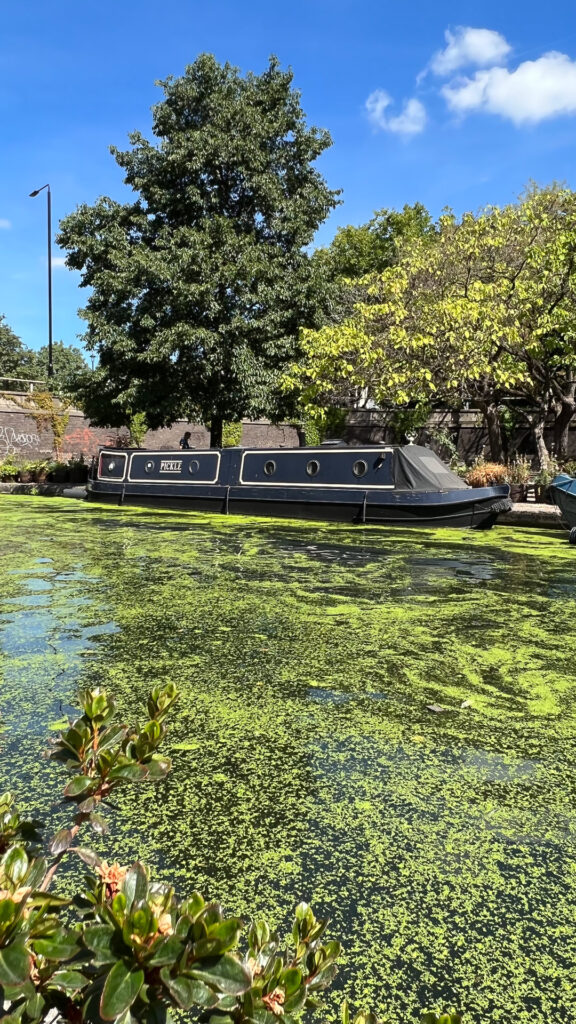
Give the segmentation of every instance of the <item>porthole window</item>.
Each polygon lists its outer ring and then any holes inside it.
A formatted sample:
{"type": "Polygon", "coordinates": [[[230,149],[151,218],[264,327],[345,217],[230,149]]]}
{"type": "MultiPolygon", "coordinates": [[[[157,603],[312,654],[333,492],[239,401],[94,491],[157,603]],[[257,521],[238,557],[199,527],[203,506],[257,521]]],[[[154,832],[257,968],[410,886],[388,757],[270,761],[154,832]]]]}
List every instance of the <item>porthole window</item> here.
{"type": "Polygon", "coordinates": [[[265,463],[264,468],[264,473],[269,476],[273,475],[276,470],[276,464],[274,460],[270,460],[265,463]]]}
{"type": "Polygon", "coordinates": [[[116,464],[114,460],[112,460],[107,463],[106,470],[108,472],[112,472],[115,468],[116,464]]]}
{"type": "Polygon", "coordinates": [[[189,462],[188,469],[189,474],[193,475],[199,472],[200,467],[199,460],[194,459],[189,462]]]}
{"type": "Polygon", "coordinates": [[[356,477],[362,477],[367,473],[368,467],[366,461],[362,460],[356,460],[353,465],[353,472],[356,477]]]}
{"type": "Polygon", "coordinates": [[[155,464],[154,461],[150,460],[145,463],[145,472],[149,474],[153,472],[155,468],[155,464]]]}
{"type": "Polygon", "coordinates": [[[320,468],[320,464],[318,460],[310,460],[307,464],[306,471],[309,476],[314,476],[318,474],[320,468]]]}

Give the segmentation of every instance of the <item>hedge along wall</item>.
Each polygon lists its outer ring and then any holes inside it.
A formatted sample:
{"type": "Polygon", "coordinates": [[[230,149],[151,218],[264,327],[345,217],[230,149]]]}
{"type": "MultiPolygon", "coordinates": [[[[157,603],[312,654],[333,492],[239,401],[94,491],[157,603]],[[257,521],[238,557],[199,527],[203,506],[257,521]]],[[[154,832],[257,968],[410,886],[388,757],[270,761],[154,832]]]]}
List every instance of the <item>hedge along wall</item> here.
{"type": "MultiPolygon", "coordinates": [[[[51,430],[41,431],[35,418],[7,399],[0,397],[0,459],[10,454],[24,460],[53,456],[53,436],[51,430]]],[[[72,409],[70,414],[62,449],[62,457],[66,459],[82,455],[86,459],[97,453],[101,446],[108,445],[127,444],[128,429],[95,428],[79,410],[72,409]]],[[[246,420],[242,424],[241,444],[250,447],[298,446],[298,435],[296,429],[288,425],[274,426],[265,420],[252,422],[246,420]]],[[[209,448],[209,431],[201,425],[178,421],[172,427],[148,432],[142,446],[158,450],[164,449],[176,449],[183,434],[188,429],[191,433],[190,443],[193,448],[209,448]]]]}

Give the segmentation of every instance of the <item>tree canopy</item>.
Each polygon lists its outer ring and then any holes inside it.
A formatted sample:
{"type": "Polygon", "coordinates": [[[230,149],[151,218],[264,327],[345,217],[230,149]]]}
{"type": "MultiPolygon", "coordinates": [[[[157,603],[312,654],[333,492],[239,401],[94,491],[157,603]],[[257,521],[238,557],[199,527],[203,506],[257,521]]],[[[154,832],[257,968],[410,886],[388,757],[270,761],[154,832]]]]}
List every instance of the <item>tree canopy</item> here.
{"type": "Polygon", "coordinates": [[[153,133],[157,141],[154,145],[137,132],[130,135],[131,150],[111,149],[137,199],[124,205],[105,197],[92,206],[83,205],[61,223],[58,243],[68,251],[67,264],[81,272],[81,284],[93,289],[82,315],[87,323],[86,348],[99,354],[99,369],[82,379],[79,390],[84,408],[94,422],[116,425],[124,421],[127,409],[144,412],[151,427],[159,427],[180,418],[197,419],[212,425],[212,443],[220,443],[223,420],[281,414],[286,398],[277,387],[280,374],[298,352],[298,328],[319,326],[326,285],[305,248],[338,199],[312,164],[332,142],[327,132],[307,125],[290,71],[283,71],[273,57],[264,73],[242,76],[237,69],[204,53],[181,76],[161,82],[165,98],[153,108],[153,133]]]}
{"type": "MultiPolygon", "coordinates": [[[[9,326],[4,316],[0,314],[0,376],[20,379],[14,381],[0,380],[0,390],[13,391],[26,390],[26,381],[47,381],[48,355],[48,347],[44,346],[37,350],[27,347],[9,326]]],[[[87,370],[87,364],[81,350],[73,346],[65,345],[61,340],[53,343],[53,359],[54,375],[50,384],[56,391],[68,391],[72,386],[72,382],[76,375],[87,370]]]]}
{"type": "Polygon", "coordinates": [[[436,228],[429,213],[421,203],[405,205],[401,211],[386,208],[376,211],[368,222],[359,226],[349,225],[339,228],[329,246],[316,250],[315,258],[321,265],[325,273],[337,279],[358,279],[372,273],[379,273],[398,262],[404,246],[418,239],[434,240],[436,228]]]}
{"type": "Polygon", "coordinates": [[[405,247],[397,265],[362,280],[361,293],[351,315],[342,322],[303,332],[304,360],[292,366],[285,386],[295,389],[304,407],[325,408],[353,392],[378,405],[475,400],[483,410],[492,433],[493,454],[501,455],[496,409],[503,399],[522,399],[542,462],[548,458],[543,438],[545,417],[552,402],[574,406],[576,354],[576,303],[574,263],[576,251],[576,193],[553,185],[545,189],[531,188],[518,203],[466,215],[459,221],[449,213],[441,217],[434,245],[421,237],[405,247]]]}
{"type": "MultiPolygon", "coordinates": [[[[0,376],[7,378],[23,377],[30,380],[34,375],[32,366],[34,353],[25,348],[21,340],[10,327],[4,315],[0,314],[0,376]]],[[[0,390],[16,390],[21,388],[20,384],[10,380],[0,380],[0,390]]]]}

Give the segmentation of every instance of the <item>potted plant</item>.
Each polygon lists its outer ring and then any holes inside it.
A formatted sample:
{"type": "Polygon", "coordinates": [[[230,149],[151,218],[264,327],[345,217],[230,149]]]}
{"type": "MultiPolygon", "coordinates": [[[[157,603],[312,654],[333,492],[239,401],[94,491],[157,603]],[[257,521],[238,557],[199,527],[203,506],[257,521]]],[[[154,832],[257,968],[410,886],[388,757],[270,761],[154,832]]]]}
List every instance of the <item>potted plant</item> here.
{"type": "Polygon", "coordinates": [[[49,464],[47,460],[38,460],[35,464],[35,480],[40,483],[44,482],[47,478],[49,464]]]}
{"type": "Polygon", "coordinates": [[[472,487],[481,488],[507,483],[507,467],[498,463],[487,462],[482,459],[478,459],[468,471],[465,477],[466,482],[472,487]]]}
{"type": "Polygon", "coordinates": [[[543,503],[552,503],[549,493],[549,486],[553,479],[558,475],[559,469],[559,465],[552,456],[545,467],[541,467],[534,477],[536,501],[543,503]]]}
{"type": "Polygon", "coordinates": [[[19,468],[10,455],[0,462],[0,481],[5,482],[11,482],[16,480],[18,475],[18,470],[19,468]]]}
{"type": "Polygon", "coordinates": [[[570,476],[576,478],[576,460],[572,459],[565,462],[561,467],[561,472],[565,473],[570,476]]]}
{"type": "Polygon", "coordinates": [[[18,477],[19,482],[26,483],[33,482],[34,478],[34,463],[30,461],[26,461],[19,466],[18,477]]]}
{"type": "Polygon", "coordinates": [[[88,467],[84,460],[83,454],[78,458],[71,458],[68,463],[69,471],[69,478],[71,483],[86,483],[88,478],[88,467]]]}
{"type": "Polygon", "coordinates": [[[528,488],[528,482],[530,478],[531,470],[531,460],[525,456],[519,456],[507,465],[507,478],[510,485],[510,497],[515,502],[524,502],[527,500],[528,488]]]}
{"type": "Polygon", "coordinates": [[[50,464],[48,478],[52,482],[61,483],[66,482],[69,478],[69,468],[66,463],[59,461],[54,461],[50,464]]]}

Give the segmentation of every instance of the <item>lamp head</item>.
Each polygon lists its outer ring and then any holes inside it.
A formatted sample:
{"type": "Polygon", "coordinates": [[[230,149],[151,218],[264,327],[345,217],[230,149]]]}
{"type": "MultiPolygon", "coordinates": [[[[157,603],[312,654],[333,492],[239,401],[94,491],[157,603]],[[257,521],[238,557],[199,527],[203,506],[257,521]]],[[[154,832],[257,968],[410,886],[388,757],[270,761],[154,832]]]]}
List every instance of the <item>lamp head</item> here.
{"type": "Polygon", "coordinates": [[[42,191],[47,188],[49,189],[49,185],[47,182],[47,184],[36,190],[32,191],[29,195],[29,197],[35,197],[42,191]]]}

